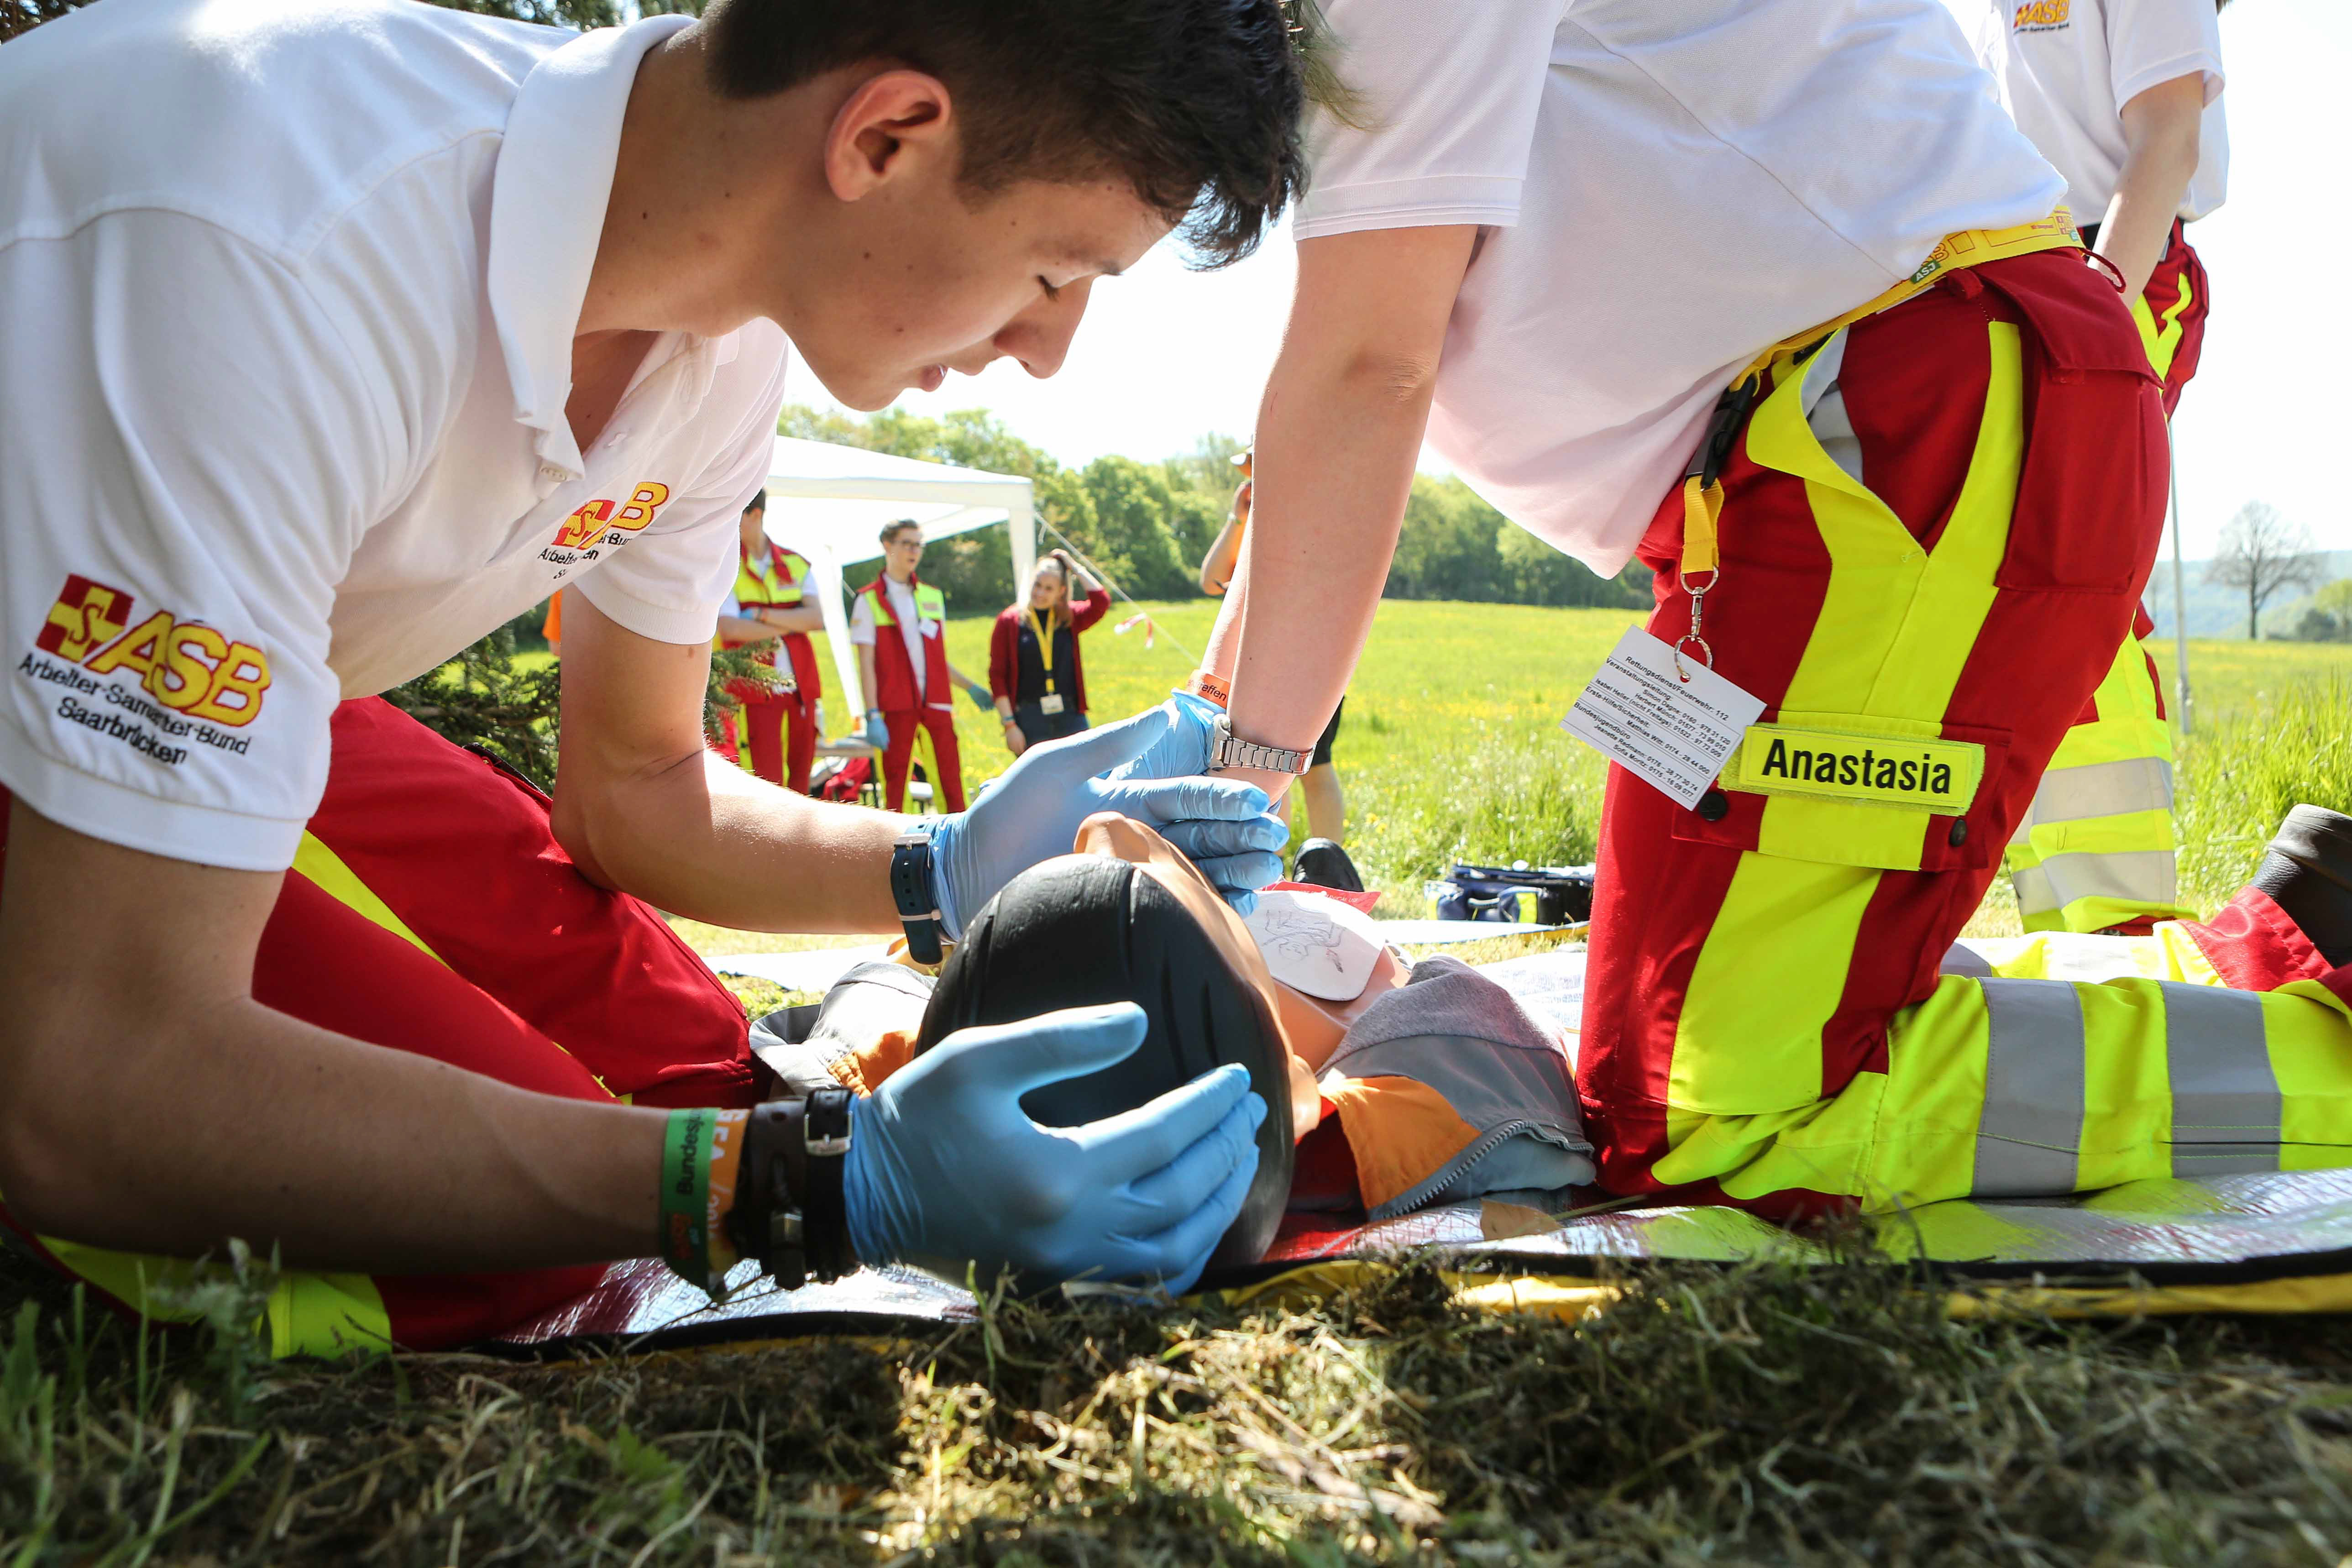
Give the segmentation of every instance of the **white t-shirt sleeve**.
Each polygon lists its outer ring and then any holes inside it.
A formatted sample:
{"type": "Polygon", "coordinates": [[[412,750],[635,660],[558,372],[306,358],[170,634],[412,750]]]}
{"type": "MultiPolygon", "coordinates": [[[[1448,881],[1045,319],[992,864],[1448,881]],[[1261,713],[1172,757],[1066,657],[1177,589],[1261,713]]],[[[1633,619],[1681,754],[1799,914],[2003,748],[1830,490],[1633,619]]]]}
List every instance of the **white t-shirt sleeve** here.
{"type": "Polygon", "coordinates": [[[740,520],[743,507],[766,480],[773,450],[775,425],[783,396],[784,355],[778,353],[773,373],[738,425],[718,448],[719,455],[683,494],[667,498],[654,521],[575,584],[584,597],[623,627],[657,641],[678,644],[709,643],[715,634],[719,609],[735,584],[740,563],[740,520]]]}
{"type": "Polygon", "coordinates": [[[2114,101],[2119,110],[2144,90],[2192,73],[2204,76],[2203,102],[2210,105],[2221,95],[2224,85],[2217,14],[2210,0],[2107,0],[2106,21],[2114,101]]]}
{"type": "Polygon", "coordinates": [[[350,342],[357,324],[330,310],[280,258],[195,218],[152,207],[110,214],[59,236],[22,237],[0,248],[0,297],[12,302],[0,357],[0,626],[8,672],[0,699],[0,781],[50,820],[109,842],[186,861],[267,872],[288,867],[324,785],[338,682],[328,668],[330,609],[364,525],[396,479],[405,366],[378,363],[388,331],[362,357],[350,342]]]}
{"type": "Polygon", "coordinates": [[[853,645],[866,647],[875,646],[877,632],[870,596],[861,592],[854,595],[849,623],[848,637],[853,645]]]}
{"type": "Polygon", "coordinates": [[[1325,0],[1339,78],[1354,97],[1348,124],[1326,109],[1313,112],[1307,135],[1312,178],[1294,224],[1299,239],[1364,230],[1450,225],[1512,226],[1517,218],[1564,0],[1476,0],[1473,5],[1432,5],[1426,0],[1325,0]]]}

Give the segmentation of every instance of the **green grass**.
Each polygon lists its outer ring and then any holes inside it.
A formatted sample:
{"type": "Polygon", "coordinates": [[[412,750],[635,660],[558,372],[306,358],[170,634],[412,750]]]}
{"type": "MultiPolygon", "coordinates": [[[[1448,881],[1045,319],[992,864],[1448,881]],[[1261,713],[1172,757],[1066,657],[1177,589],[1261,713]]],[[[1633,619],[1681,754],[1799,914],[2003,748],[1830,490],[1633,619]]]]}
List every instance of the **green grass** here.
{"type": "MultiPolygon", "coordinates": [[[[1385,601],[1349,694],[1347,716],[1334,755],[1348,795],[1350,852],[1371,883],[1384,889],[1383,914],[1424,914],[1420,887],[1455,860],[1580,863],[1592,858],[1605,767],[1600,756],[1558,729],[1558,721],[1636,613],[1624,611],[1385,601]]],[[[2179,744],[2184,888],[2200,906],[2219,904],[2244,880],[2276,820],[2298,799],[2352,810],[2345,735],[2352,721],[2352,647],[2192,638],[2193,728],[2179,744]]],[[[1214,620],[1214,604],[1198,601],[1145,606],[1168,634],[1147,650],[1139,630],[1115,637],[1110,627],[1135,612],[1124,604],[1086,639],[1087,673],[1095,720],[1119,718],[1158,700],[1193,667],[1177,641],[1199,652],[1214,620]]],[[[969,786],[1009,766],[994,721],[960,701],[956,720],[969,786]]],[[[949,651],[961,668],[984,676],[988,619],[950,620],[949,651]]],[[[2018,929],[2005,879],[1999,879],[1972,931],[1991,935],[2018,929]]],[[[2173,689],[2173,644],[2157,649],[2169,704],[2173,689]]]]}

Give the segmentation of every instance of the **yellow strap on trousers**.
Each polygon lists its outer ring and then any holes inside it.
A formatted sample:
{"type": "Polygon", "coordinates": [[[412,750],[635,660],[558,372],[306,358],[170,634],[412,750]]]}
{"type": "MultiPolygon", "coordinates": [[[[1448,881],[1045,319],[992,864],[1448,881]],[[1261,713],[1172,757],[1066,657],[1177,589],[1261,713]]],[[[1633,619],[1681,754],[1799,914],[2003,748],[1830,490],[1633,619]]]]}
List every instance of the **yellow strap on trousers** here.
{"type": "Polygon", "coordinates": [[[1946,272],[2053,248],[2082,247],[2069,209],[2061,205],[2045,220],[2000,230],[1968,230],[1948,235],[1911,275],[1871,300],[1829,321],[1780,341],[1757,357],[1726,392],[1684,486],[1685,531],[1680,573],[1685,586],[1695,574],[1707,577],[1699,593],[1712,587],[1719,566],[1717,527],[1724,499],[1717,471],[1727,457],[1740,420],[1755,399],[1757,380],[1777,362],[1855,322],[1915,298],[1946,272]]]}

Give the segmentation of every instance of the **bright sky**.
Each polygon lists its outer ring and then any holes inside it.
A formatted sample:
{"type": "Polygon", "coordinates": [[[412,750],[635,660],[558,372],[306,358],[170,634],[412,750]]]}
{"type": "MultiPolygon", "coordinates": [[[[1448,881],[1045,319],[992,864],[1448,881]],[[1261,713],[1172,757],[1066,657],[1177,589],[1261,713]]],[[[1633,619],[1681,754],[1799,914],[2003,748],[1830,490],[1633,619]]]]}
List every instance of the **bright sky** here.
{"type": "MultiPolygon", "coordinates": [[[[2200,368],[2175,426],[2185,549],[2190,559],[2209,555],[2221,527],[2244,500],[2264,499],[2309,529],[2323,549],[2352,550],[2352,511],[2343,470],[2352,463],[2352,309],[2342,297],[2341,275],[2352,250],[2344,104],[2352,95],[2352,0],[2239,0],[2221,16],[2231,151],[2229,204],[2189,231],[2211,275],[2215,310],[2200,368]]],[[[1124,278],[1099,282],[1068,361],[1058,376],[1041,383],[1006,361],[977,378],[954,377],[936,395],[908,395],[900,405],[925,415],[979,405],[995,411],[1015,433],[1073,464],[1112,451],[1153,459],[1188,449],[1204,430],[1246,433],[1276,350],[1296,268],[1286,229],[1248,261],[1214,274],[1190,274],[1164,247],[1124,278]]],[[[824,403],[822,390],[803,371],[793,380],[793,397],[824,403]]]]}

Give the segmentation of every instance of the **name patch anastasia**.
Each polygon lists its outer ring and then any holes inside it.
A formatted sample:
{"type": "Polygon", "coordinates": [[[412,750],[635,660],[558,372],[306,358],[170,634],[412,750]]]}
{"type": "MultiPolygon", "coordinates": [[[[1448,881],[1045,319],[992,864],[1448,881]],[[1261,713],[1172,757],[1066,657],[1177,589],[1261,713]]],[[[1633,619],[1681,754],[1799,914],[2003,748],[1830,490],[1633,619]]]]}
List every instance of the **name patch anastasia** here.
{"type": "Polygon", "coordinates": [[[1761,723],[1749,726],[1725,785],[1734,789],[1833,797],[1891,805],[1928,807],[1952,816],[1963,813],[1975,795],[1983,770],[1983,746],[1957,741],[1853,733],[1761,723]]]}

